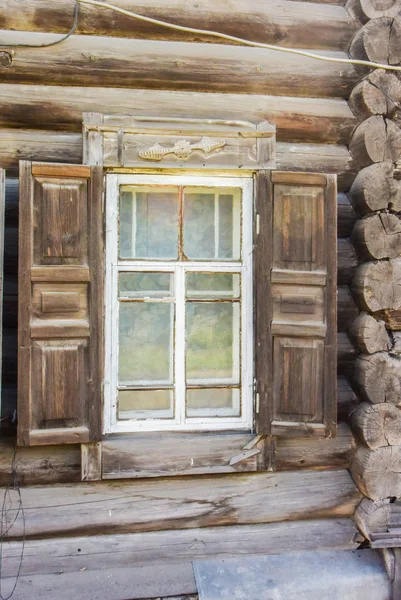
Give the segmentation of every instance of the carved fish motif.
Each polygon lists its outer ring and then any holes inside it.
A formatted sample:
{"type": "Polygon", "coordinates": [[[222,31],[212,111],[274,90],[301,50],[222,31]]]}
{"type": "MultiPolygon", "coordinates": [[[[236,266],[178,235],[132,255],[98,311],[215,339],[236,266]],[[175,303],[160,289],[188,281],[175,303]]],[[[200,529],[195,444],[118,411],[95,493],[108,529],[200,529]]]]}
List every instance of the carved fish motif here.
{"type": "Polygon", "coordinates": [[[182,159],[188,159],[195,150],[200,150],[207,154],[215,150],[221,149],[226,145],[226,141],[221,139],[217,140],[206,136],[203,136],[201,140],[192,144],[186,140],[179,140],[170,148],[163,147],[158,141],[150,147],[139,151],[139,156],[144,159],[148,160],[159,161],[169,154],[173,154],[182,159]]]}

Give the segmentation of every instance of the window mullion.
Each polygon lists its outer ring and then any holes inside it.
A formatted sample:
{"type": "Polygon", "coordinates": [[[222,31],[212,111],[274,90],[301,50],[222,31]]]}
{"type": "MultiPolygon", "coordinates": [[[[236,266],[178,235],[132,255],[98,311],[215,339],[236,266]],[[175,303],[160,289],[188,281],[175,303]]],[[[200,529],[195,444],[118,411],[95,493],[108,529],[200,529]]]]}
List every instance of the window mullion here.
{"type": "Polygon", "coordinates": [[[185,330],[185,273],[183,265],[177,265],[175,270],[176,276],[176,318],[175,339],[176,343],[175,360],[175,420],[177,424],[183,424],[185,420],[185,330]]]}

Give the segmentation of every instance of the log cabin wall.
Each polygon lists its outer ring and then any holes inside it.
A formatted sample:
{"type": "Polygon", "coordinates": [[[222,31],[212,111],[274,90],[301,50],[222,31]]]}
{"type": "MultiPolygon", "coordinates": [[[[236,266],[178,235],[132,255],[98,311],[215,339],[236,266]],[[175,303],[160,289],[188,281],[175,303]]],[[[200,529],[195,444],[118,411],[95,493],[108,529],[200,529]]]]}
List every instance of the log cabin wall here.
{"type": "MultiPolygon", "coordinates": [[[[366,269],[375,268],[375,259],[395,273],[399,247],[386,228],[398,235],[397,184],[392,165],[397,161],[398,135],[390,120],[395,110],[385,94],[383,113],[358,109],[359,96],[376,83],[353,66],[322,62],[260,49],[234,46],[206,37],[180,33],[146,24],[96,7],[81,5],[76,33],[60,45],[42,49],[16,48],[11,63],[0,68],[0,166],[7,169],[3,383],[3,418],[14,412],[16,393],[17,309],[18,160],[81,163],[82,159],[82,113],[95,111],[109,114],[236,119],[258,122],[266,119],[277,126],[277,169],[334,173],[338,174],[338,408],[340,424],[335,440],[278,439],[275,473],[160,479],[154,481],[81,483],[81,458],[79,445],[19,449],[17,467],[27,512],[26,535],[31,544],[21,579],[57,574],[65,563],[50,556],[38,566],[34,559],[43,537],[65,541],[66,554],[75,555],[72,574],[89,563],[89,572],[100,568],[94,551],[101,543],[110,562],[113,542],[138,548],[138,562],[151,559],[164,564],[165,583],[171,563],[169,539],[163,537],[165,530],[177,529],[175,540],[184,550],[173,593],[195,592],[186,568],[193,556],[225,555],[218,526],[224,525],[224,536],[253,553],[289,550],[283,527],[290,527],[291,549],[330,548],[355,548],[359,542],[350,519],[366,490],[353,461],[355,443],[347,421],[358,400],[354,390],[366,397],[354,364],[360,351],[395,371],[391,385],[400,380],[392,353],[398,348],[394,324],[398,316],[389,305],[378,321],[376,310],[368,310],[357,289],[371,284],[366,269]],[[364,123],[367,117],[390,148],[385,155],[371,156],[364,123]],[[391,188],[391,203],[386,196],[378,206],[374,185],[378,180],[391,188]],[[370,243],[379,233],[386,241],[387,254],[377,256],[370,243]],[[88,497],[99,504],[96,516],[85,503],[88,497]],[[361,491],[357,490],[347,471],[351,466],[361,491]],[[87,562],[82,563],[75,550],[78,541],[87,562]],[[369,186],[359,183],[367,167],[369,186]]],[[[354,2],[347,13],[344,0],[325,0],[318,2],[258,0],[247,9],[239,0],[230,1],[229,18],[226,2],[185,3],[181,0],[155,1],[115,0],[117,6],[192,27],[212,29],[286,47],[313,49],[326,55],[346,58],[351,41],[359,37],[362,24],[354,2]]],[[[74,3],[61,0],[0,0],[2,39],[7,43],[49,43],[73,24],[74,3]]],[[[0,457],[0,484],[8,484],[13,451],[13,442],[2,441],[0,457]]],[[[359,445],[358,456],[383,454],[388,447],[367,449],[359,445]]],[[[22,533],[18,523],[11,535],[17,552],[22,533]]],[[[362,422],[370,406],[363,402],[358,405],[362,422]]],[[[395,76],[379,76],[392,81],[391,94],[399,88],[395,76]]],[[[163,595],[166,589],[155,586],[146,595],[163,595]]],[[[6,419],[3,433],[13,434],[13,423],[6,419]]],[[[391,453],[400,441],[388,435],[391,453]]],[[[385,405],[383,419],[391,418],[392,406],[385,405]]],[[[363,427],[355,423],[355,433],[361,440],[363,427]]],[[[11,573],[16,561],[12,553],[8,567],[11,573]]],[[[385,273],[384,281],[391,286],[392,276],[385,273]]],[[[121,552],[115,567],[122,571],[121,552]]],[[[137,566],[134,576],[145,577],[137,566]]]]}

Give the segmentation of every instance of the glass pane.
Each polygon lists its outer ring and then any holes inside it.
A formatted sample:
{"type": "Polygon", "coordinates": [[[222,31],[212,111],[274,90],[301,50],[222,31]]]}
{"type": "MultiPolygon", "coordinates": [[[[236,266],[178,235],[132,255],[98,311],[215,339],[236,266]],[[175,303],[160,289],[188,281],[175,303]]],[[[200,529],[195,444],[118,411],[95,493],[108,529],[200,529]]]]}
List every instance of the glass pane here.
{"type": "Polygon", "coordinates": [[[190,259],[239,260],[240,253],[241,230],[240,226],[241,210],[241,194],[239,189],[226,190],[207,188],[185,188],[184,199],[184,254],[190,259]]]}
{"type": "Polygon", "coordinates": [[[198,258],[209,259],[215,257],[214,211],[215,197],[214,193],[186,193],[184,203],[184,254],[189,258],[198,258]]]}
{"type": "Polygon", "coordinates": [[[173,291],[172,289],[173,277],[171,273],[151,272],[138,272],[134,273],[128,272],[121,272],[119,275],[119,289],[120,297],[130,298],[151,296],[154,297],[168,297],[172,295],[173,291]]]}
{"type": "Polygon", "coordinates": [[[193,298],[207,298],[211,297],[234,298],[238,298],[240,294],[240,275],[227,273],[203,273],[187,272],[186,277],[186,292],[188,297],[193,298]]]}
{"type": "Polygon", "coordinates": [[[119,385],[163,385],[172,383],[173,373],[173,336],[174,304],[124,302],[119,305],[119,385]]]}
{"type": "Polygon", "coordinates": [[[203,417],[226,416],[240,416],[240,393],[239,389],[228,388],[205,388],[203,389],[189,389],[186,396],[187,402],[187,406],[186,413],[188,417],[203,417]]]}
{"type": "Polygon", "coordinates": [[[229,303],[189,302],[186,307],[187,328],[186,343],[186,375],[188,383],[202,383],[206,385],[212,383],[229,383],[234,384],[239,382],[240,318],[239,302],[229,303]]]}
{"type": "Polygon", "coordinates": [[[120,390],[118,393],[117,403],[118,403],[118,420],[134,418],[138,419],[143,418],[173,418],[173,390],[120,390]]]}
{"type": "Polygon", "coordinates": [[[120,192],[120,241],[119,245],[121,258],[177,259],[178,253],[178,188],[146,187],[138,187],[122,188],[120,192]]]}

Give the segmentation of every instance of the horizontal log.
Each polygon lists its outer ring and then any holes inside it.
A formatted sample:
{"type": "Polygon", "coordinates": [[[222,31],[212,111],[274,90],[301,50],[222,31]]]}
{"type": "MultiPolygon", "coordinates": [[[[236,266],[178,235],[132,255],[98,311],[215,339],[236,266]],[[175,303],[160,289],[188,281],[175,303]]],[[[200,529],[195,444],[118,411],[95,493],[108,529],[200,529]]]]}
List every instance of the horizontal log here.
{"type": "MultiPolygon", "coordinates": [[[[350,48],[350,56],[353,58],[387,64],[398,65],[401,60],[401,46],[400,42],[401,30],[401,19],[390,17],[381,17],[372,19],[357,32],[352,41],[350,48]]],[[[359,66],[360,71],[366,71],[367,67],[359,66]]]]}
{"type": "MultiPolygon", "coordinates": [[[[288,0],[261,0],[252,3],[251,7],[239,0],[231,0],[229,8],[229,19],[227,3],[209,0],[198,5],[187,3],[183,0],[166,0],[157,2],[146,0],[117,0],[114,4],[118,7],[150,17],[193,28],[212,30],[255,41],[291,47],[304,47],[346,50],[357,27],[343,7],[324,5],[313,5],[308,2],[295,2],[288,0]],[[315,35],[310,35],[312,29],[315,35]]],[[[76,34],[176,41],[224,43],[215,37],[178,31],[140,21],[107,9],[81,4],[76,34]]],[[[1,29],[63,33],[69,30],[73,21],[75,4],[74,0],[41,0],[40,5],[34,0],[0,0],[1,29]]]]}
{"type": "MultiPolygon", "coordinates": [[[[358,400],[353,390],[352,389],[348,380],[346,377],[341,376],[337,379],[338,409],[338,420],[348,422],[350,415],[355,408],[357,404],[358,400]]],[[[341,429],[339,427],[338,431],[341,429]]]]}
{"type": "MultiPolygon", "coordinates": [[[[11,67],[2,70],[2,82],[7,83],[20,83],[68,85],[141,88],[216,92],[259,93],[289,96],[340,97],[346,98],[358,80],[359,76],[354,66],[334,63],[264,49],[216,44],[195,44],[184,42],[171,42],[74,35],[61,44],[45,48],[30,49],[20,48],[15,52],[11,67]]],[[[35,45],[55,41],[59,36],[53,34],[0,31],[2,45],[23,43],[35,45]]],[[[320,51],[330,57],[347,58],[344,52],[320,51]]]]}
{"type": "Polygon", "coordinates": [[[337,371],[339,375],[344,375],[348,377],[352,377],[354,372],[356,355],[356,352],[354,347],[350,341],[346,333],[337,333],[337,371]]]}
{"type": "MultiPolygon", "coordinates": [[[[21,576],[28,576],[78,572],[83,569],[88,570],[110,569],[116,567],[134,568],[140,565],[152,565],[157,570],[160,565],[197,560],[230,558],[251,555],[277,554],[310,550],[339,549],[352,549],[357,546],[353,539],[357,529],[350,518],[334,519],[309,520],[280,523],[191,529],[174,531],[64,538],[57,538],[46,540],[30,540],[25,543],[21,576]]],[[[4,546],[2,560],[2,574],[4,578],[11,577],[15,573],[21,551],[21,542],[12,542],[4,546]]]]}
{"type": "Polygon", "coordinates": [[[386,161],[396,163],[401,157],[401,129],[390,119],[384,119],[382,116],[376,115],[368,118],[357,126],[352,135],[350,142],[350,150],[353,157],[363,168],[374,163],[380,163],[386,161]]]}
{"type": "MultiPolygon", "coordinates": [[[[24,506],[26,539],[30,538],[97,534],[128,533],[226,525],[269,523],[294,520],[352,516],[360,495],[346,470],[325,471],[309,471],[278,473],[240,474],[198,478],[194,476],[186,478],[151,479],[108,483],[104,482],[45,487],[38,486],[21,488],[22,501],[24,506]]],[[[23,532],[22,522],[17,519],[7,536],[9,540],[20,538],[23,532]]],[[[10,508],[8,513],[12,520],[15,509],[10,508]]]]}
{"type": "Polygon", "coordinates": [[[356,213],[347,195],[343,193],[339,193],[337,199],[337,234],[339,238],[346,238],[350,237],[355,223],[357,219],[356,213]]]}
{"type": "MultiPolygon", "coordinates": [[[[353,438],[348,425],[340,424],[335,438],[323,442],[313,438],[278,438],[276,450],[276,471],[313,470],[345,469],[349,467],[354,451],[353,438]]],[[[23,486],[38,484],[43,485],[59,483],[79,482],[81,473],[81,453],[79,445],[67,445],[63,446],[50,446],[23,448],[18,448],[17,455],[18,482],[23,486]]],[[[160,475],[177,475],[178,467],[182,466],[179,460],[185,458],[185,449],[176,450],[175,463],[167,457],[163,457],[164,473],[160,464],[156,465],[156,458],[152,452],[157,446],[157,442],[148,457],[144,457],[148,470],[143,466],[141,471],[135,468],[137,454],[134,447],[130,456],[120,470],[127,477],[148,476],[151,469],[151,475],[155,476],[158,467],[160,475]],[[169,474],[168,465],[172,468],[169,474]]],[[[0,487],[9,484],[11,462],[14,451],[13,441],[2,441],[0,445],[0,487]]],[[[105,442],[104,467],[106,471],[110,470],[108,458],[113,444],[105,442]]],[[[345,391],[339,378],[339,399],[345,400],[345,391]]],[[[16,405],[16,388],[11,399],[14,409],[16,405]]],[[[128,436],[128,447],[133,443],[128,436]]],[[[125,436],[120,441],[127,440],[125,436]]],[[[118,441],[116,446],[121,445],[118,441]]]]}
{"type": "Polygon", "coordinates": [[[349,101],[351,107],[358,120],[366,119],[374,115],[390,116],[396,111],[401,100],[401,83],[396,74],[381,69],[377,69],[370,74],[353,89],[349,101]]]}
{"type": "Polygon", "coordinates": [[[351,468],[351,472],[354,480],[363,494],[372,500],[381,500],[390,497],[397,497],[401,496],[401,446],[393,446],[381,447],[375,450],[371,450],[362,446],[358,446],[351,468]]]}
{"type": "MultiPolygon", "coordinates": [[[[18,168],[19,160],[31,160],[49,162],[80,163],[82,159],[82,134],[30,130],[6,129],[0,129],[0,166],[6,168],[15,173],[18,168]]],[[[327,144],[303,144],[279,142],[276,147],[277,169],[281,170],[322,172],[338,174],[338,187],[340,191],[348,189],[356,173],[356,167],[347,148],[343,146],[327,144]]]]}
{"type": "Polygon", "coordinates": [[[360,352],[367,354],[373,354],[382,351],[388,351],[391,346],[391,341],[383,321],[376,320],[373,316],[366,313],[361,313],[355,320],[350,327],[349,334],[351,339],[360,352]]]}
{"type": "Polygon", "coordinates": [[[373,405],[367,402],[361,402],[352,415],[352,428],[358,440],[372,450],[374,450],[380,447],[399,445],[401,444],[401,410],[394,406],[386,402],[373,405]]]}
{"type": "Polygon", "coordinates": [[[401,182],[393,178],[394,170],[394,165],[390,162],[384,162],[371,165],[360,170],[353,183],[348,195],[352,204],[357,212],[363,214],[379,210],[390,209],[397,211],[401,211],[401,182]]]}
{"type": "Polygon", "coordinates": [[[364,218],[357,221],[354,228],[351,238],[359,256],[366,261],[390,258],[396,258],[401,256],[401,220],[397,215],[385,212],[369,215],[364,218]]]}
{"type": "Polygon", "coordinates": [[[359,356],[356,362],[355,377],[355,383],[359,390],[362,397],[366,400],[373,404],[388,402],[395,405],[399,405],[401,401],[401,361],[386,352],[378,352],[371,355],[363,354],[359,356]]]}
{"type": "Polygon", "coordinates": [[[349,239],[343,238],[337,240],[337,262],[338,274],[337,279],[339,284],[345,284],[350,283],[355,273],[359,261],[356,252],[352,243],[349,239]]]}
{"type": "Polygon", "coordinates": [[[392,259],[384,261],[374,261],[361,264],[357,269],[352,282],[352,290],[355,298],[361,309],[368,312],[381,314],[386,310],[399,310],[401,307],[401,289],[398,283],[401,278],[401,259],[392,259]]]}
{"type": "Polygon", "coordinates": [[[40,129],[82,132],[82,112],[98,112],[114,115],[151,116],[162,118],[188,115],[193,118],[238,119],[257,123],[266,120],[276,125],[278,141],[322,142],[348,144],[350,135],[356,121],[346,101],[342,99],[332,99],[281,97],[253,94],[236,94],[124,89],[51,86],[34,86],[19,84],[0,84],[0,126],[8,128],[40,129]]]}
{"type": "Polygon", "coordinates": [[[355,19],[362,23],[366,23],[371,19],[383,17],[395,17],[400,11],[399,0],[375,0],[348,0],[346,7],[350,15],[355,19]]]}
{"type": "Polygon", "coordinates": [[[338,286],[337,305],[337,327],[339,332],[347,332],[354,319],[359,315],[359,310],[356,305],[354,301],[348,286],[346,285],[338,286]]]}

